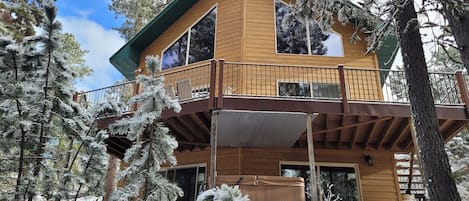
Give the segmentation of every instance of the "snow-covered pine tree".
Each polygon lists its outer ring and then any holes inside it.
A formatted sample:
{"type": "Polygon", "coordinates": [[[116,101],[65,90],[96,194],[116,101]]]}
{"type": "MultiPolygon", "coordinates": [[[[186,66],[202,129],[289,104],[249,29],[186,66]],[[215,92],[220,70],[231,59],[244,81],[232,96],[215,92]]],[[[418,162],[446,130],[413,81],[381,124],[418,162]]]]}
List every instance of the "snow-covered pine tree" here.
{"type": "MultiPolygon", "coordinates": [[[[1,158],[10,161],[2,164],[1,175],[5,175],[5,181],[9,182],[0,194],[0,200],[32,200],[34,196],[43,197],[47,199],[55,198],[60,199],[78,190],[72,187],[63,192],[61,178],[76,176],[77,171],[64,171],[68,167],[73,168],[69,161],[75,149],[74,144],[83,141],[84,132],[89,130],[89,116],[85,111],[81,110],[79,105],[72,100],[74,75],[63,53],[56,51],[60,43],[57,38],[60,33],[60,23],[55,21],[56,11],[51,0],[43,3],[46,19],[43,25],[43,35],[25,37],[23,41],[18,43],[8,38],[0,37],[0,123],[2,148],[1,158]]],[[[104,154],[101,146],[97,146],[93,139],[87,139],[87,143],[92,147],[99,148],[99,154],[104,154]]],[[[86,158],[86,152],[80,152],[80,158],[86,158]]],[[[73,167],[79,170],[81,164],[77,164],[73,167]]],[[[102,164],[92,163],[99,164],[98,168],[103,168],[102,164]]]]}
{"type": "MultiPolygon", "coordinates": [[[[342,23],[353,20],[358,28],[365,28],[360,30],[371,35],[367,38],[368,46],[365,53],[377,50],[381,45],[384,39],[390,34],[395,34],[399,36],[399,43],[402,50],[402,54],[404,65],[404,69],[408,88],[413,120],[419,146],[418,151],[422,164],[422,168],[424,183],[427,188],[431,200],[462,200],[457,192],[454,180],[451,174],[448,158],[444,151],[444,145],[439,133],[438,122],[436,114],[428,76],[428,71],[425,59],[419,28],[419,21],[414,6],[414,1],[410,0],[388,1],[369,0],[365,1],[361,4],[361,9],[350,5],[350,3],[345,3],[340,0],[297,0],[295,6],[302,13],[312,14],[316,19],[323,30],[329,30],[336,17],[342,23]],[[352,11],[357,9],[357,13],[352,11]],[[369,33],[368,30],[374,30],[369,33]],[[366,23],[369,20],[370,24],[366,23]]],[[[352,36],[353,39],[357,38],[352,36]]]]}
{"type": "Polygon", "coordinates": [[[174,150],[178,145],[177,141],[169,133],[169,129],[160,122],[160,117],[163,109],[173,109],[178,112],[181,108],[177,101],[173,100],[167,96],[163,86],[164,77],[160,76],[155,77],[160,65],[158,57],[148,56],[146,59],[146,66],[151,74],[150,76],[139,75],[136,81],[144,86],[141,93],[130,99],[130,105],[139,104],[138,110],[131,117],[120,120],[115,123],[110,125],[110,133],[118,135],[126,135],[129,140],[133,141],[133,145],[125,152],[124,162],[129,165],[122,171],[118,173],[117,179],[123,179],[125,184],[112,193],[111,200],[128,200],[136,197],[140,200],[145,200],[174,201],[183,193],[181,189],[164,178],[158,172],[162,164],[173,166],[177,163],[173,154],[174,150]]]}
{"type": "Polygon", "coordinates": [[[130,40],[137,33],[159,13],[165,6],[171,2],[171,0],[112,0],[109,6],[109,10],[115,12],[116,18],[121,17],[125,18],[123,24],[118,27],[114,27],[126,41],[130,40]]]}

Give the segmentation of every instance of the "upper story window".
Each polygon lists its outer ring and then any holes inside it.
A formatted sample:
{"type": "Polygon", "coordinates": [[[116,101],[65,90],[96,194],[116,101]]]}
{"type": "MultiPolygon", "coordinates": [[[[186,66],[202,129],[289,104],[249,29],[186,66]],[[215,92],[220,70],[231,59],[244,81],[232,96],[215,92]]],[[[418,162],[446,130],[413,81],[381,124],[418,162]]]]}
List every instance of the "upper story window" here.
{"type": "Polygon", "coordinates": [[[335,32],[325,32],[313,21],[308,23],[309,29],[307,29],[304,22],[297,20],[293,20],[287,24],[283,23],[286,15],[291,12],[291,8],[285,3],[280,0],[275,0],[276,24],[276,31],[277,53],[302,54],[343,57],[343,48],[342,39],[341,35],[335,32]],[[308,39],[310,40],[310,44],[308,44],[308,39]]]}
{"type": "Polygon", "coordinates": [[[195,24],[179,38],[164,51],[162,55],[162,70],[197,62],[210,59],[214,57],[215,32],[217,9],[216,7],[211,10],[200,20],[195,24]]]}

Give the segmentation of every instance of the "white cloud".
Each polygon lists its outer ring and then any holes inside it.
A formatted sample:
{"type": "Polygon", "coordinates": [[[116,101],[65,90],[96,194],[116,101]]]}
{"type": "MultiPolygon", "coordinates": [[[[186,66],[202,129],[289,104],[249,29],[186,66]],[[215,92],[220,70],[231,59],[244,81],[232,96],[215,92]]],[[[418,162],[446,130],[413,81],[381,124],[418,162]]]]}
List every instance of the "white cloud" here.
{"type": "Polygon", "coordinates": [[[82,48],[88,50],[89,52],[85,57],[86,62],[94,71],[94,73],[83,81],[78,81],[76,87],[80,90],[89,90],[113,85],[117,81],[122,79],[122,75],[110,64],[109,59],[125,42],[116,31],[107,29],[95,22],[84,18],[72,17],[58,17],[58,19],[62,24],[63,28],[63,32],[67,32],[72,33],[80,44],[82,48]]]}

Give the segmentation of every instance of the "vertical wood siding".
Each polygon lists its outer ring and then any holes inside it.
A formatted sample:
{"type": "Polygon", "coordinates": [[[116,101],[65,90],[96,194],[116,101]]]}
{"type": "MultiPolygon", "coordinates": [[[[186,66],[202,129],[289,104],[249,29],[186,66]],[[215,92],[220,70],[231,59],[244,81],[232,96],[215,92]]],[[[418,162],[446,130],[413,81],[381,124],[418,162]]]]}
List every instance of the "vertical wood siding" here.
{"type": "MultiPolygon", "coordinates": [[[[326,150],[322,149],[320,150],[315,150],[315,157],[317,162],[341,163],[351,163],[358,164],[361,188],[361,194],[364,201],[395,201],[400,200],[399,190],[396,181],[394,169],[393,153],[389,152],[365,151],[326,150]],[[373,157],[374,165],[369,167],[364,160],[364,155],[370,155],[373,157]]],[[[218,149],[217,162],[217,171],[218,175],[255,175],[280,176],[280,162],[307,162],[307,149],[281,149],[227,148],[225,149],[218,149]]],[[[185,165],[197,163],[205,163],[210,164],[210,151],[208,150],[177,153],[176,155],[179,165],[185,165]]]]}

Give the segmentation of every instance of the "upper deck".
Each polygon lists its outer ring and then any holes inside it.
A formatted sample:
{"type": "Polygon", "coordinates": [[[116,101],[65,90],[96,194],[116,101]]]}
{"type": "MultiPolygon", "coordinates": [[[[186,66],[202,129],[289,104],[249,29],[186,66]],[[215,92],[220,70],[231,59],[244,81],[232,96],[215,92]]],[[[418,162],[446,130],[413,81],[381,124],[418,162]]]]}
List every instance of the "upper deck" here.
{"type": "MultiPolygon", "coordinates": [[[[398,151],[409,151],[413,145],[410,133],[410,107],[405,79],[403,71],[361,68],[342,66],[328,67],[238,63],[213,60],[161,72],[165,79],[167,94],[179,100],[183,109],[179,114],[168,110],[163,113],[162,119],[180,142],[180,149],[194,149],[209,146],[211,117],[212,111],[232,111],[257,113],[257,117],[247,122],[237,121],[238,126],[229,128],[231,133],[243,133],[250,129],[257,133],[270,132],[279,125],[271,125],[274,121],[270,121],[267,117],[273,114],[286,114],[279,119],[287,123],[294,113],[318,113],[313,122],[313,137],[316,148],[381,150],[398,151]],[[263,125],[253,129],[253,125],[263,125]]],[[[440,124],[440,131],[444,140],[448,140],[463,128],[469,121],[468,75],[461,72],[455,73],[428,73],[432,85],[434,100],[440,124]]],[[[137,93],[142,86],[132,82],[78,94],[78,100],[89,105],[106,100],[104,95],[106,91],[112,91],[117,99],[125,98],[125,94],[137,93]]],[[[131,142],[112,136],[110,150],[115,153],[122,153],[131,142]]],[[[291,147],[306,147],[306,135],[301,128],[294,143],[291,147]]],[[[247,118],[249,113],[240,113],[236,118],[247,118]]],[[[241,138],[249,134],[235,134],[241,138]]],[[[109,120],[116,119],[112,116],[109,120]]]]}

